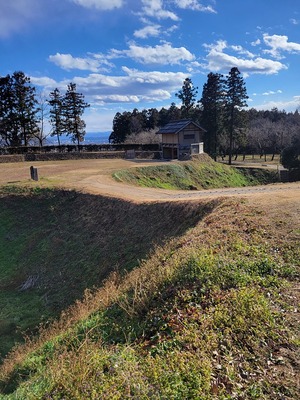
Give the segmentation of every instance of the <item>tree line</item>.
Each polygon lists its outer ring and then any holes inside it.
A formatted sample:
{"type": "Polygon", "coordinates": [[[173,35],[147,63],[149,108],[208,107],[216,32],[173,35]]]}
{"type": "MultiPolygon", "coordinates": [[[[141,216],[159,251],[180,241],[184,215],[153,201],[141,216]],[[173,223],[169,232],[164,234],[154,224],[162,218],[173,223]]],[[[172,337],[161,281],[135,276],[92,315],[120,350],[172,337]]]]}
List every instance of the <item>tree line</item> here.
{"type": "Polygon", "coordinates": [[[270,110],[260,111],[253,108],[246,110],[248,97],[245,82],[238,69],[234,66],[226,76],[216,73],[209,73],[203,88],[201,97],[197,100],[198,90],[189,77],[185,79],[181,89],[176,93],[176,97],[181,101],[181,106],[177,106],[173,102],[169,107],[158,110],[155,108],[145,109],[141,111],[137,109],[116,114],[113,121],[113,129],[109,139],[113,143],[121,143],[144,132],[155,132],[160,127],[171,121],[182,119],[190,119],[202,126],[206,131],[204,137],[204,151],[215,159],[219,156],[229,155],[229,162],[239,154],[258,154],[262,156],[267,153],[274,155],[280,153],[286,148],[297,148],[296,144],[300,139],[300,116],[298,111],[289,113],[274,108],[270,110]]]}
{"type": "MultiPolygon", "coordinates": [[[[152,108],[139,111],[136,107],[133,111],[117,112],[113,120],[113,128],[109,139],[111,143],[137,142],[142,137],[147,140],[147,136],[138,136],[142,133],[153,133],[169,122],[180,119],[190,119],[201,125],[205,129],[204,142],[204,150],[215,159],[219,156],[229,155],[229,161],[238,154],[254,153],[262,155],[268,153],[277,154],[283,151],[283,161],[289,163],[290,158],[294,160],[293,165],[299,165],[300,143],[300,116],[298,111],[287,113],[276,108],[265,111],[259,111],[253,108],[246,110],[248,98],[245,83],[238,69],[234,66],[225,77],[221,74],[215,73],[209,73],[203,87],[201,96],[198,100],[198,90],[190,78],[186,78],[176,96],[182,102],[179,107],[173,102],[168,109],[164,107],[160,109],[152,108]]],[[[17,71],[10,75],[0,78],[0,145],[15,147],[26,146],[37,143],[42,147],[48,135],[56,138],[60,146],[61,135],[68,135],[77,146],[83,141],[85,134],[85,121],[81,118],[89,104],[85,102],[83,94],[77,92],[76,83],[70,83],[63,94],[57,87],[49,94],[49,98],[45,98],[41,93],[37,93],[36,89],[22,71],[17,71]],[[46,116],[51,126],[51,131],[47,134],[44,129],[44,124],[46,116]]]]}
{"type": "Polygon", "coordinates": [[[44,131],[45,115],[45,110],[49,107],[48,113],[51,128],[50,136],[55,136],[60,144],[60,139],[62,135],[66,135],[70,137],[73,142],[79,144],[83,140],[85,133],[85,123],[82,117],[85,109],[90,105],[84,101],[84,96],[77,91],[75,82],[69,84],[65,93],[61,93],[58,88],[49,94],[49,99],[45,99],[42,95],[38,96],[36,89],[31,83],[29,78],[21,71],[16,71],[11,75],[9,74],[4,77],[0,77],[0,144],[13,147],[27,146],[37,141],[42,147],[47,135],[44,131]]]}

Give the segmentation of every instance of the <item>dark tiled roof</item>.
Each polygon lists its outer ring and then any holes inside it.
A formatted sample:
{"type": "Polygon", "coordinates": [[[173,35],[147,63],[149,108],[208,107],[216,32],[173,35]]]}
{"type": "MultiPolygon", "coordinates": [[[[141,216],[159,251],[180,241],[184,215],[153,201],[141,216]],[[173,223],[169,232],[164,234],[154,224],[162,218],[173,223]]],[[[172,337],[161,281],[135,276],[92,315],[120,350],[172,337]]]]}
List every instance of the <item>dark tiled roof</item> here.
{"type": "Polygon", "coordinates": [[[167,124],[158,130],[160,131],[156,132],[159,134],[175,134],[179,132],[191,123],[201,130],[204,131],[204,129],[200,126],[191,120],[186,119],[184,120],[180,120],[172,121],[167,124]]]}

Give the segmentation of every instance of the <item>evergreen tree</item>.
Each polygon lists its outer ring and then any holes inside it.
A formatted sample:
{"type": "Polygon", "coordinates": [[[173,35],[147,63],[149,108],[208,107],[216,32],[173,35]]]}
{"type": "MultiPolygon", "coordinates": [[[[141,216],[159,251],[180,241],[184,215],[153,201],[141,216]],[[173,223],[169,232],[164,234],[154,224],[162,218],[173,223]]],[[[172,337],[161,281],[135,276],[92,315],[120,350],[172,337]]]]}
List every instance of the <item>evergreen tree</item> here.
{"type": "Polygon", "coordinates": [[[169,121],[180,120],[181,118],[181,110],[176,106],[174,102],[172,102],[170,107],[168,111],[169,121]]]}
{"type": "Polygon", "coordinates": [[[111,134],[110,133],[109,141],[112,143],[123,143],[128,135],[130,134],[130,123],[131,113],[129,112],[122,112],[124,113],[117,112],[113,120],[113,130],[111,134]]]}
{"type": "Polygon", "coordinates": [[[20,133],[23,144],[27,146],[29,138],[33,136],[33,131],[36,131],[38,129],[37,124],[37,120],[36,115],[38,111],[37,106],[37,101],[35,97],[35,88],[30,83],[30,78],[25,76],[24,72],[18,71],[13,74],[13,90],[15,95],[16,101],[15,105],[16,107],[16,113],[19,123],[20,133]]]}
{"type": "Polygon", "coordinates": [[[84,121],[81,117],[83,115],[85,108],[89,107],[89,104],[84,101],[84,95],[77,92],[75,83],[70,83],[65,94],[63,98],[62,108],[64,120],[64,129],[67,135],[71,136],[71,140],[75,143],[76,141],[79,149],[80,142],[84,141],[85,131],[85,127],[86,125],[84,121]]]}
{"type": "Polygon", "coordinates": [[[150,130],[154,129],[158,126],[159,120],[159,113],[157,109],[155,108],[150,108],[152,109],[148,109],[147,114],[147,129],[150,130]]]}
{"type": "Polygon", "coordinates": [[[183,83],[182,89],[177,93],[175,95],[181,100],[182,104],[182,116],[185,118],[189,118],[191,113],[192,108],[194,107],[196,103],[196,99],[198,91],[197,90],[198,88],[194,86],[191,79],[190,78],[186,78],[183,83]]]}
{"type": "Polygon", "coordinates": [[[0,126],[1,134],[7,144],[11,146],[19,146],[23,144],[27,146],[29,140],[38,128],[37,111],[38,113],[37,102],[35,96],[35,88],[31,85],[29,76],[27,78],[22,71],[15,71],[12,76],[8,75],[5,77],[0,78],[0,126]]]}
{"type": "Polygon", "coordinates": [[[159,111],[159,117],[158,126],[161,127],[167,124],[170,120],[169,116],[169,112],[166,108],[162,107],[159,111]]]}
{"type": "Polygon", "coordinates": [[[223,131],[223,122],[224,100],[225,92],[223,75],[216,73],[208,73],[207,80],[203,87],[202,97],[200,101],[202,108],[201,124],[206,131],[204,138],[204,150],[216,160],[216,158],[219,153],[220,137],[223,131]]]}
{"type": "Polygon", "coordinates": [[[10,75],[4,77],[0,77],[0,135],[2,139],[6,145],[16,146],[21,145],[21,139],[19,138],[17,126],[16,122],[17,120],[15,112],[15,99],[12,86],[12,79],[10,75]]]}
{"type": "Polygon", "coordinates": [[[235,133],[241,133],[241,129],[243,128],[244,122],[241,117],[240,113],[240,109],[247,106],[246,99],[248,98],[244,80],[239,71],[237,67],[233,67],[230,71],[226,78],[226,108],[229,137],[229,165],[231,165],[232,160],[233,146],[233,142],[235,133]]]}
{"type": "Polygon", "coordinates": [[[51,136],[56,136],[58,141],[58,145],[60,146],[60,138],[63,133],[65,133],[64,115],[63,110],[63,97],[60,92],[58,88],[57,88],[52,92],[50,92],[50,98],[48,102],[50,106],[50,123],[52,127],[51,136]]]}
{"type": "Polygon", "coordinates": [[[147,128],[147,118],[145,113],[143,112],[139,112],[139,111],[136,107],[132,112],[130,118],[130,123],[129,130],[128,134],[136,134],[141,132],[147,128]]]}

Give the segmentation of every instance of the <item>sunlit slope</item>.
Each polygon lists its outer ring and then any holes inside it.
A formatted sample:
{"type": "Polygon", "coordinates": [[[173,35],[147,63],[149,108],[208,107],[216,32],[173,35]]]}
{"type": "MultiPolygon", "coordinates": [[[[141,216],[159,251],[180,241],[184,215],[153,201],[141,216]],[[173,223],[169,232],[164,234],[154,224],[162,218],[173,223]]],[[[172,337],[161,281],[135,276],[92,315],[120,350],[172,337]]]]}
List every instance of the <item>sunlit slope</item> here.
{"type": "Polygon", "coordinates": [[[234,168],[227,165],[214,162],[207,154],[199,155],[199,159],[195,159],[191,161],[175,162],[170,162],[156,166],[148,166],[126,169],[115,172],[113,176],[118,182],[122,182],[144,187],[184,190],[200,190],[218,188],[238,187],[249,186],[278,182],[278,172],[265,169],[234,168]]]}
{"type": "MultiPolygon", "coordinates": [[[[77,304],[63,314],[61,320],[41,332],[40,339],[19,349],[4,363],[1,374],[3,399],[163,399],[297,399],[299,394],[297,375],[299,371],[299,318],[297,308],[299,301],[299,240],[300,228],[293,205],[280,210],[271,205],[264,209],[236,200],[222,200],[207,208],[207,204],[197,203],[196,209],[200,209],[202,217],[196,219],[189,229],[178,232],[162,246],[153,248],[152,254],[136,268],[124,276],[116,271],[99,290],[87,293],[84,301],[77,304]]],[[[185,205],[195,212],[195,204],[185,205]]]]}

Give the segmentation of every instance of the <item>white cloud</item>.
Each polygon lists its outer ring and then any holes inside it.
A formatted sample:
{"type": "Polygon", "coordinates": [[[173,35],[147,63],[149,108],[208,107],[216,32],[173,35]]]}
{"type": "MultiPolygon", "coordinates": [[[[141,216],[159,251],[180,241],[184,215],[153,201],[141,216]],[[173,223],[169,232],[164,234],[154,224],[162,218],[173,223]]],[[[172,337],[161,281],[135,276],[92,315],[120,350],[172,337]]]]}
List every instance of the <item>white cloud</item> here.
{"type": "Polygon", "coordinates": [[[298,25],[300,22],[300,21],[293,18],[291,18],[290,21],[293,25],[298,25]]]}
{"type": "Polygon", "coordinates": [[[297,109],[299,109],[300,101],[300,95],[298,96],[293,96],[292,100],[273,101],[265,102],[262,104],[258,104],[254,107],[258,110],[270,110],[274,108],[276,108],[280,110],[284,110],[288,112],[293,112],[297,109]]]}
{"type": "Polygon", "coordinates": [[[56,83],[57,82],[53,79],[48,77],[30,77],[30,79],[31,83],[35,85],[40,86],[47,88],[48,87],[52,88],[55,87],[56,83]]]}
{"type": "Polygon", "coordinates": [[[143,5],[141,14],[150,17],[160,19],[170,19],[175,21],[179,20],[178,16],[174,13],[163,8],[163,1],[161,0],[142,0],[143,5]]]}
{"type": "Polygon", "coordinates": [[[159,25],[148,25],[141,29],[134,32],[134,36],[138,38],[145,39],[149,37],[156,37],[160,35],[161,33],[161,26],[159,25]]]}
{"type": "Polygon", "coordinates": [[[90,97],[90,101],[99,105],[104,104],[127,102],[138,103],[144,101],[149,102],[165,100],[171,98],[171,93],[179,88],[187,74],[179,73],[163,73],[158,71],[146,72],[128,68],[127,66],[122,68],[125,75],[121,76],[113,76],[109,77],[98,74],[92,74],[85,78],[78,77],[73,80],[78,86],[85,93],[90,97]]]}
{"type": "Polygon", "coordinates": [[[132,58],[134,60],[143,64],[149,64],[172,65],[179,64],[184,61],[193,61],[196,57],[184,47],[174,48],[168,42],[162,45],[158,45],[154,47],[148,46],[144,47],[133,44],[130,45],[128,50],[112,50],[110,56],[111,58],[116,57],[120,57],[124,56],[132,58]]]}
{"type": "Polygon", "coordinates": [[[268,50],[264,50],[264,54],[265,53],[269,54],[275,58],[280,59],[285,57],[281,55],[281,52],[294,53],[300,53],[300,43],[290,42],[288,41],[288,37],[284,35],[272,35],[264,34],[263,37],[264,43],[272,49],[268,50]]]}
{"type": "Polygon", "coordinates": [[[94,8],[100,10],[112,10],[116,8],[121,8],[123,5],[123,0],[70,0],[74,3],[77,4],[86,8],[94,8]]]}
{"type": "Polygon", "coordinates": [[[261,43],[260,39],[256,39],[258,40],[251,42],[251,45],[254,46],[260,45],[261,43]]]}
{"type": "Polygon", "coordinates": [[[214,71],[227,71],[234,67],[239,68],[242,73],[247,75],[252,74],[264,74],[268,75],[272,74],[276,74],[283,69],[288,69],[285,65],[280,62],[260,57],[252,58],[251,59],[239,58],[233,55],[224,52],[225,49],[235,49],[231,46],[228,46],[226,41],[219,41],[212,45],[204,45],[209,51],[206,57],[208,62],[207,69],[214,71]]]}
{"type": "Polygon", "coordinates": [[[62,90],[65,90],[70,81],[76,83],[78,90],[86,96],[86,100],[90,103],[92,107],[107,104],[120,103],[124,102],[129,103],[150,102],[166,100],[171,98],[171,93],[175,92],[179,88],[186,77],[186,73],[178,72],[143,71],[129,68],[124,66],[122,70],[124,74],[113,76],[96,73],[90,74],[84,77],[76,76],[70,79],[57,82],[47,77],[40,78],[32,77],[32,82],[42,86],[47,85],[47,90],[50,91],[57,87],[62,90]]]}
{"type": "Polygon", "coordinates": [[[119,88],[122,83],[123,77],[108,76],[106,75],[100,74],[94,73],[96,74],[90,74],[86,77],[76,77],[73,79],[75,83],[84,88],[86,88],[89,90],[94,90],[92,89],[98,90],[98,88],[104,89],[105,90],[109,89],[113,90],[115,88],[119,88]]]}
{"type": "Polygon", "coordinates": [[[281,94],[282,92],[281,90],[273,91],[269,90],[271,91],[269,91],[262,93],[263,96],[267,96],[277,94],[281,94]]]}
{"type": "Polygon", "coordinates": [[[204,6],[197,0],[174,0],[174,4],[175,3],[177,7],[184,9],[192,9],[190,10],[205,12],[216,13],[216,12],[212,6],[204,6]]]}
{"type": "Polygon", "coordinates": [[[96,54],[91,54],[91,57],[83,58],[78,57],[74,57],[70,54],[63,54],[57,53],[54,55],[50,55],[48,60],[55,64],[63,69],[68,70],[76,69],[81,70],[85,70],[89,71],[96,72],[107,70],[107,67],[111,67],[113,65],[107,61],[102,55],[96,54]]]}
{"type": "Polygon", "coordinates": [[[183,80],[186,78],[186,74],[181,72],[171,72],[149,71],[151,72],[139,71],[140,70],[124,67],[121,69],[130,77],[136,79],[140,83],[153,84],[162,85],[166,84],[175,88],[178,84],[178,83],[182,84],[183,80]]]}
{"type": "Polygon", "coordinates": [[[250,58],[253,58],[255,55],[249,51],[243,48],[242,46],[238,45],[234,45],[229,47],[231,48],[231,49],[235,51],[239,54],[244,55],[250,58]]]}
{"type": "Polygon", "coordinates": [[[103,95],[99,95],[94,97],[95,102],[99,105],[103,105],[106,103],[138,103],[140,100],[138,96],[132,95],[121,95],[115,94],[117,95],[109,95],[105,96],[103,95]]]}

